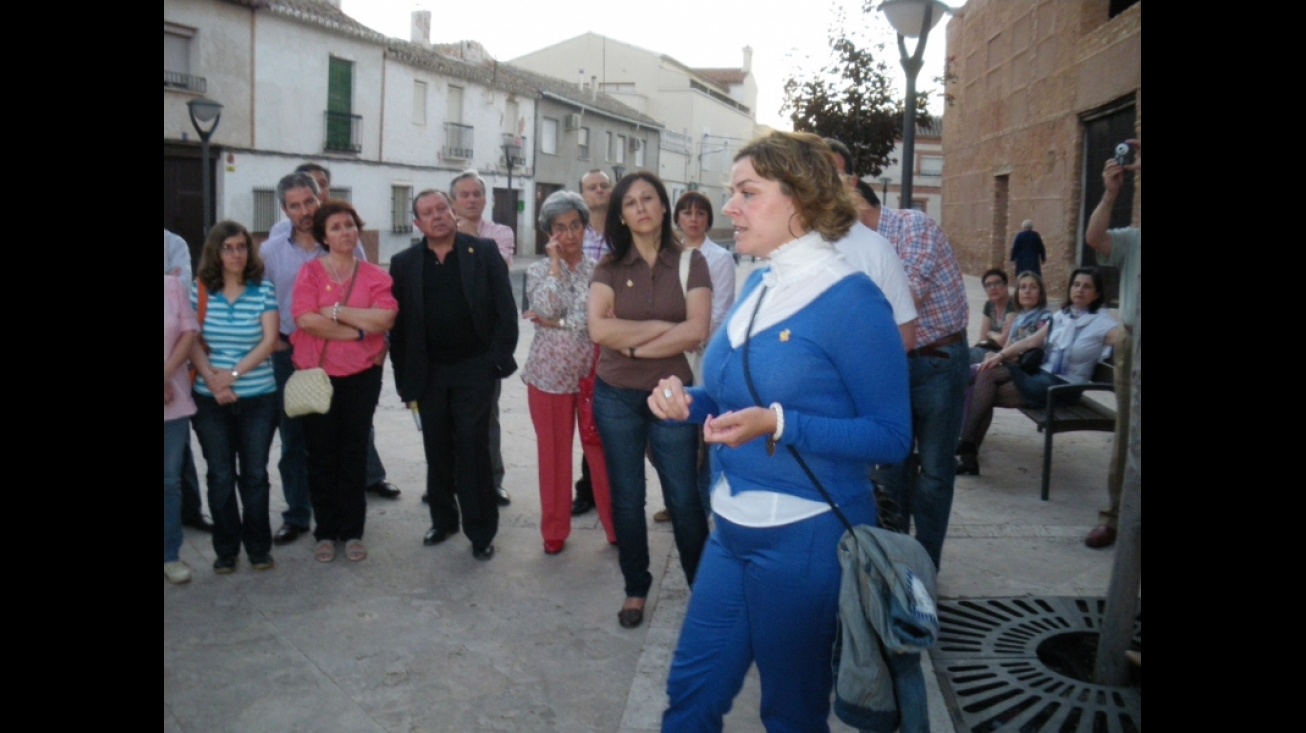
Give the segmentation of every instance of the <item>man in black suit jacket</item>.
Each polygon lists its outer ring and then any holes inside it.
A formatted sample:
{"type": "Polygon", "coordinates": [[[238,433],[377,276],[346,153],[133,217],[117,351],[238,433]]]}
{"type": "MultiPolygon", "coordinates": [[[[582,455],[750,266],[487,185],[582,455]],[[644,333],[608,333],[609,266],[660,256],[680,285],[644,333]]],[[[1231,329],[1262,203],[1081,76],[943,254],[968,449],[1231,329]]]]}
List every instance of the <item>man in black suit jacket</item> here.
{"type": "Polygon", "coordinates": [[[391,338],[391,355],[399,397],[407,403],[418,402],[428,469],[427,486],[432,525],[423,542],[433,546],[458,531],[460,522],[476,558],[488,561],[494,554],[493,540],[498,528],[498,508],[492,479],[488,441],[489,418],[496,382],[511,375],[517,367],[513,354],[518,336],[517,318],[507,270],[494,241],[457,232],[451,201],[443,191],[425,190],[413,199],[414,221],[424,240],[392,258],[391,271],[400,311],[391,338]]]}

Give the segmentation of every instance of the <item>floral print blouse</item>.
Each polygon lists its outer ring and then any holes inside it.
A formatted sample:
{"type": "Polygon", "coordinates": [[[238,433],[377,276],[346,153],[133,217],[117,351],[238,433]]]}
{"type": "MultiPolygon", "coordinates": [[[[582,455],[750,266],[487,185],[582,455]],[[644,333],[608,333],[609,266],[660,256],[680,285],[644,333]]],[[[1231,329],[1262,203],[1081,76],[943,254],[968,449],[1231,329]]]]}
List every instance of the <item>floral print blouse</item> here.
{"type": "Polygon", "coordinates": [[[587,314],[590,281],[596,264],[586,256],[574,269],[565,262],[561,263],[561,278],[550,277],[550,260],[542,259],[532,264],[527,271],[527,289],[529,308],[545,320],[552,322],[563,321],[562,327],[537,325],[527,361],[521,375],[526,384],[546,393],[565,394],[578,392],[578,380],[589,374],[594,358],[594,346],[589,337],[587,314]]]}

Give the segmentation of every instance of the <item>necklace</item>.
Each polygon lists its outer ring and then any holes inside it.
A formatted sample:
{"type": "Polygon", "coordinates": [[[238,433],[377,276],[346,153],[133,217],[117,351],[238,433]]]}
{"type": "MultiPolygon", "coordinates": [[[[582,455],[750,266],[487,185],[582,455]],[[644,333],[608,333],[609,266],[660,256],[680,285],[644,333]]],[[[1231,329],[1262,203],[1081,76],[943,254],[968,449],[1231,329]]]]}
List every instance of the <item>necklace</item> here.
{"type": "MultiPolygon", "coordinates": [[[[341,277],[328,258],[324,258],[323,263],[326,268],[328,273],[335,285],[343,289],[345,287],[346,279],[341,277]]],[[[326,291],[331,292],[334,288],[327,284],[326,291]]],[[[351,273],[350,279],[353,278],[351,273]]]]}

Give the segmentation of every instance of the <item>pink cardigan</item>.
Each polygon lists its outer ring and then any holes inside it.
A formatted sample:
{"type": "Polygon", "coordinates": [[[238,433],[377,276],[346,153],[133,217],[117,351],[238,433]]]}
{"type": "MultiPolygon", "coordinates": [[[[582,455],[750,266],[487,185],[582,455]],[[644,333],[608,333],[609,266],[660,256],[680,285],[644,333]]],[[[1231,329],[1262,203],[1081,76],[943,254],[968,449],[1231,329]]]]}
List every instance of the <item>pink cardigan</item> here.
{"type": "MultiPolygon", "coordinates": [[[[344,295],[350,283],[346,281],[343,288],[332,280],[321,259],[305,264],[299,273],[293,294],[292,313],[296,320],[305,313],[318,311],[325,306],[334,306],[344,295]]],[[[376,365],[387,348],[384,334],[368,334],[360,341],[332,341],[326,352],[325,370],[329,376],[342,377],[358,374],[376,365]]],[[[359,262],[358,280],[344,306],[398,310],[398,304],[392,293],[392,278],[384,270],[370,263],[359,262]]],[[[292,360],[297,369],[307,369],[319,366],[325,340],[298,328],[290,337],[294,348],[292,360]]]]}

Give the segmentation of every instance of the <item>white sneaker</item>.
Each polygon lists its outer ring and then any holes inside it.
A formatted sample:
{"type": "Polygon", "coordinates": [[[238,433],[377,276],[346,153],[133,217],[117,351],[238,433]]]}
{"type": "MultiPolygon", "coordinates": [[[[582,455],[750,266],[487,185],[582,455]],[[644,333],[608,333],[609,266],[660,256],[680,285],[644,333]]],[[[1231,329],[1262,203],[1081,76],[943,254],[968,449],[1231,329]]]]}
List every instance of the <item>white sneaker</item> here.
{"type": "Polygon", "coordinates": [[[181,561],[164,562],[163,569],[165,577],[170,583],[177,584],[183,584],[188,583],[191,579],[191,570],[188,565],[181,561]]]}

